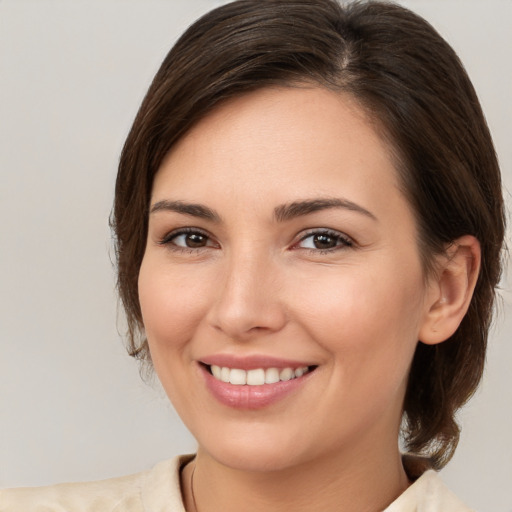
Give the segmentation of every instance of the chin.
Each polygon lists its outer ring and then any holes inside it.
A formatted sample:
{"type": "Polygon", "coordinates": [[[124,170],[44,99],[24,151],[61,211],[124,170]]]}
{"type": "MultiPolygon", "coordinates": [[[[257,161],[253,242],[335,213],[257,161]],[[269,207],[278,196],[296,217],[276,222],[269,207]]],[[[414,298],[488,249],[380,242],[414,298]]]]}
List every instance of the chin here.
{"type": "Polygon", "coordinates": [[[248,446],[246,450],[235,449],[227,450],[222,450],[215,449],[214,453],[210,452],[209,455],[219,463],[225,466],[235,470],[247,472],[266,473],[277,471],[282,471],[297,465],[299,461],[291,459],[290,454],[285,455],[274,451],[260,450],[257,445],[252,447],[248,446]]]}
{"type": "Polygon", "coordinates": [[[280,471],[301,464],[301,454],[297,448],[297,443],[293,441],[294,436],[290,435],[284,440],[274,436],[268,435],[260,436],[247,433],[246,435],[236,436],[227,435],[222,439],[208,439],[204,444],[199,441],[199,450],[226,467],[241,471],[260,472],[280,471]]]}

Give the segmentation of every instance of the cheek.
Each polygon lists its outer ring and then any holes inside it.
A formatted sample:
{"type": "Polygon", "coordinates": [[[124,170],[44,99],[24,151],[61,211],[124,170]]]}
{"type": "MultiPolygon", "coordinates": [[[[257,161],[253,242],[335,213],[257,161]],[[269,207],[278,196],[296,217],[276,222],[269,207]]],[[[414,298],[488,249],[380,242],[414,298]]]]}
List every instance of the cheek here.
{"type": "Polygon", "coordinates": [[[140,302],[143,320],[154,363],[156,358],[169,352],[185,348],[192,335],[194,330],[203,317],[206,310],[207,296],[206,291],[200,285],[201,279],[189,279],[186,272],[170,271],[168,267],[145,257],[141,266],[138,285],[140,302]]]}
{"type": "MultiPolygon", "coordinates": [[[[304,300],[298,305],[296,318],[316,341],[335,356],[333,360],[349,361],[356,366],[370,365],[380,374],[380,366],[385,371],[391,371],[395,368],[402,372],[408,367],[417,342],[421,316],[423,286],[420,272],[407,272],[391,265],[386,273],[381,268],[373,272],[367,265],[364,273],[351,268],[337,269],[329,275],[319,276],[308,280],[309,284],[308,292],[301,295],[304,300]]],[[[292,295],[299,296],[297,291],[292,295]]]]}
{"type": "Polygon", "coordinates": [[[207,307],[208,290],[201,287],[201,282],[209,282],[203,279],[191,280],[189,273],[177,270],[170,272],[168,264],[150,256],[144,258],[139,275],[138,289],[143,320],[153,366],[170,400],[184,420],[188,415],[188,400],[195,401],[194,394],[196,390],[189,384],[190,366],[193,362],[190,342],[205,314],[207,307]]]}

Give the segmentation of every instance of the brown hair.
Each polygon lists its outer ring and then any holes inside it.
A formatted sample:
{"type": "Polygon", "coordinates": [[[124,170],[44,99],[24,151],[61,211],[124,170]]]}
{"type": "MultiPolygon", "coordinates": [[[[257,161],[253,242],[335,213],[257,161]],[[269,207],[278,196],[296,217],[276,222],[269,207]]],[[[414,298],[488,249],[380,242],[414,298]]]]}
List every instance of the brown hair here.
{"type": "Polygon", "coordinates": [[[180,137],[223,100],[272,85],[285,86],[308,83],[351,94],[382,129],[395,155],[404,190],[417,218],[420,248],[427,273],[434,255],[443,252],[449,244],[462,235],[475,235],[482,247],[482,267],[469,310],[455,334],[446,342],[432,346],[419,343],[413,360],[404,403],[403,434],[405,447],[412,452],[430,456],[434,467],[440,468],[451,458],[460,434],[454,418],[455,412],[471,397],[481,379],[496,287],[501,271],[500,257],[504,234],[504,216],[499,169],[492,141],[474,89],[454,51],[426,21],[401,6],[378,2],[354,2],[343,7],[333,0],[240,0],[213,10],[191,26],[168,53],[141,106],[122,152],[116,186],[112,223],[116,237],[119,293],[128,319],[130,355],[149,362],[148,347],[144,335],[137,285],[138,275],[146,244],[149,202],[153,179],[164,157],[180,137]]]}

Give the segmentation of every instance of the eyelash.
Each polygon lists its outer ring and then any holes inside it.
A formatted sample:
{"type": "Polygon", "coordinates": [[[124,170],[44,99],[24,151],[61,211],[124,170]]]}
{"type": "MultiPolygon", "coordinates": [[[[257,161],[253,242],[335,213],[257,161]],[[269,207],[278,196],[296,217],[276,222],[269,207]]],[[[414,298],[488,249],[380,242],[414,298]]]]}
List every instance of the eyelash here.
{"type": "Polygon", "coordinates": [[[314,254],[326,254],[354,247],[354,241],[340,232],[328,229],[314,229],[303,234],[298,242],[294,244],[292,248],[296,250],[301,249],[306,250],[314,254]],[[324,236],[336,240],[336,246],[324,249],[303,247],[303,248],[299,247],[299,244],[310,238],[315,236],[324,236]]]}
{"type": "MultiPolygon", "coordinates": [[[[313,254],[326,254],[349,248],[354,246],[354,242],[348,237],[340,232],[328,229],[315,229],[307,232],[300,237],[299,241],[293,244],[291,250],[305,250],[313,254]],[[336,245],[325,249],[306,247],[300,247],[300,243],[315,236],[323,236],[336,240],[336,245]]],[[[207,248],[216,246],[211,244],[197,247],[187,247],[178,245],[174,242],[179,236],[186,235],[199,235],[206,238],[207,242],[212,241],[212,237],[206,232],[197,228],[181,228],[166,235],[158,241],[158,245],[167,246],[174,251],[188,253],[196,253],[207,248]]]]}
{"type": "Polygon", "coordinates": [[[212,247],[212,245],[208,245],[197,247],[187,247],[178,245],[172,241],[176,240],[179,236],[186,235],[199,235],[206,238],[208,244],[208,241],[212,241],[212,237],[208,233],[197,228],[182,228],[175,231],[173,231],[164,236],[161,240],[158,241],[158,244],[164,246],[168,246],[171,250],[179,252],[188,253],[196,253],[202,250],[212,247]]]}

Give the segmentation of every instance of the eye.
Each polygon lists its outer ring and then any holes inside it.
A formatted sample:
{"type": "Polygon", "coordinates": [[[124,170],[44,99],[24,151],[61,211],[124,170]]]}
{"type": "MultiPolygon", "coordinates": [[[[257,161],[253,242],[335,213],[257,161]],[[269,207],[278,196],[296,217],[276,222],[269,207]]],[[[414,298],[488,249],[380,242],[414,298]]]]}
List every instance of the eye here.
{"type": "Polygon", "coordinates": [[[208,239],[206,236],[201,233],[185,233],[173,237],[171,242],[180,247],[197,248],[204,247],[207,245],[208,239]]]}
{"type": "Polygon", "coordinates": [[[307,233],[296,245],[296,247],[304,249],[320,251],[330,251],[353,246],[353,242],[345,235],[339,232],[330,230],[319,230],[307,233]]]}
{"type": "Polygon", "coordinates": [[[196,229],[188,228],[172,232],[165,236],[159,243],[162,245],[168,245],[173,246],[177,249],[199,249],[207,247],[216,247],[216,245],[209,236],[205,233],[196,229]]]}

